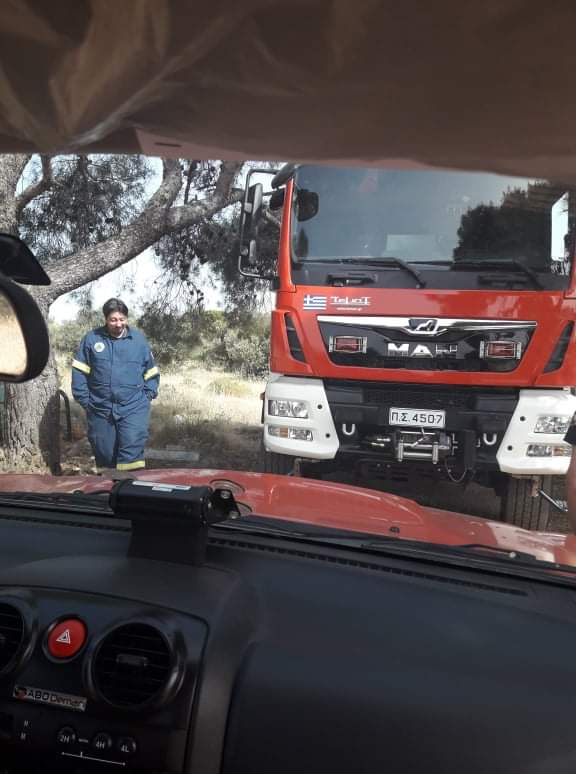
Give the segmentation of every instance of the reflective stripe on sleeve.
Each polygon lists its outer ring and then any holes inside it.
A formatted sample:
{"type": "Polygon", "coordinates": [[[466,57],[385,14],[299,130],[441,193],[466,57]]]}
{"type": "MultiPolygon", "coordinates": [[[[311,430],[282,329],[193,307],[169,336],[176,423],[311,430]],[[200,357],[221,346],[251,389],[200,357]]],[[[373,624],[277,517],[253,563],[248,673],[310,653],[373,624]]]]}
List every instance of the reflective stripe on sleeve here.
{"type": "Polygon", "coordinates": [[[145,381],[148,380],[153,377],[159,375],[159,371],[158,367],[154,366],[147,371],[145,372],[144,377],[143,377],[145,381]]]}
{"type": "Polygon", "coordinates": [[[86,374],[90,374],[91,372],[91,367],[86,364],[82,362],[75,359],[74,359],[72,363],[72,367],[86,374]]]}

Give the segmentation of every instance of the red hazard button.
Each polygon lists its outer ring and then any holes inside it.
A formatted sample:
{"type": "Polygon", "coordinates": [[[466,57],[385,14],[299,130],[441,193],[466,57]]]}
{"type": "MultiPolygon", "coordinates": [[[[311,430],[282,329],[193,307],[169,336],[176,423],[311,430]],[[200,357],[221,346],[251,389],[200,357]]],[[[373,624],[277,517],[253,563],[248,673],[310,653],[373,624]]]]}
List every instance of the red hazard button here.
{"type": "Polygon", "coordinates": [[[86,640],[87,633],[86,628],[83,622],[77,619],[67,619],[57,624],[49,633],[47,641],[47,649],[51,656],[58,659],[65,659],[70,658],[77,654],[83,646],[86,640]]]}

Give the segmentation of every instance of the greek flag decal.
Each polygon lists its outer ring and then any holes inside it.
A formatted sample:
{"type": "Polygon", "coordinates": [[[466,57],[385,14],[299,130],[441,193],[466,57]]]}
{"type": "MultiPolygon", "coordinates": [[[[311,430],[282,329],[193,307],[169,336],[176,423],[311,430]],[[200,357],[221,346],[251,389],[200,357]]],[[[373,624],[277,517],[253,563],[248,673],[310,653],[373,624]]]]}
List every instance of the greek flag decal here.
{"type": "Polygon", "coordinates": [[[312,295],[308,294],[304,296],[303,307],[304,310],[326,310],[327,306],[327,297],[322,295],[312,295]]]}

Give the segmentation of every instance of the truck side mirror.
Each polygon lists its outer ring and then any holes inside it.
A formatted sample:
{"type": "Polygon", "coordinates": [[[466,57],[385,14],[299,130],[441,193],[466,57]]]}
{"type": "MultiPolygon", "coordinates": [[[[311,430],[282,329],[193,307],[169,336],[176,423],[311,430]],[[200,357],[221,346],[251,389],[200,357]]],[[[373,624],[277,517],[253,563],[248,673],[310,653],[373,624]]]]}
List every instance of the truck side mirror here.
{"type": "Polygon", "coordinates": [[[301,222],[309,220],[316,216],[319,210],[319,197],[318,193],[304,189],[299,189],[297,193],[297,220],[301,222]]]}
{"type": "Polygon", "coordinates": [[[240,228],[240,244],[239,267],[241,271],[251,268],[255,265],[257,258],[257,238],[258,226],[262,216],[263,198],[263,187],[261,183],[256,183],[246,188],[242,209],[240,228]]]}
{"type": "MultiPolygon", "coordinates": [[[[253,279],[274,280],[275,276],[264,273],[259,267],[258,246],[258,230],[264,214],[264,197],[271,194],[265,193],[261,183],[251,183],[251,175],[258,174],[277,175],[277,170],[271,169],[255,168],[248,171],[240,219],[240,230],[238,264],[239,274],[253,279]]],[[[277,195],[276,201],[282,205],[284,192],[276,191],[272,196],[277,195]]]]}
{"type": "Polygon", "coordinates": [[[247,197],[243,207],[248,220],[247,225],[251,235],[255,235],[257,231],[259,222],[262,216],[263,194],[263,185],[260,183],[256,183],[248,187],[247,197]]]}
{"type": "Polygon", "coordinates": [[[566,244],[565,239],[569,232],[569,193],[566,192],[555,202],[551,209],[551,260],[554,262],[564,262],[566,259],[566,244]]]}

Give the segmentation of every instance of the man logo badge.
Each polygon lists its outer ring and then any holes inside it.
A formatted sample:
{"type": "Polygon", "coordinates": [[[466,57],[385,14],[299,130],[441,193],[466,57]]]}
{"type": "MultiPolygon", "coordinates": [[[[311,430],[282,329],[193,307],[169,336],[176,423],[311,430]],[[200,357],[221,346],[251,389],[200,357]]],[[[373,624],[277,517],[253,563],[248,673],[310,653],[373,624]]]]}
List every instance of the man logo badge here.
{"type": "Polygon", "coordinates": [[[93,348],[96,353],[100,353],[104,351],[105,347],[104,343],[102,342],[96,342],[93,348]]]}
{"type": "Polygon", "coordinates": [[[426,336],[435,336],[445,332],[447,329],[441,326],[439,320],[434,318],[410,318],[408,321],[408,327],[403,330],[410,334],[416,334],[426,336]]]}

